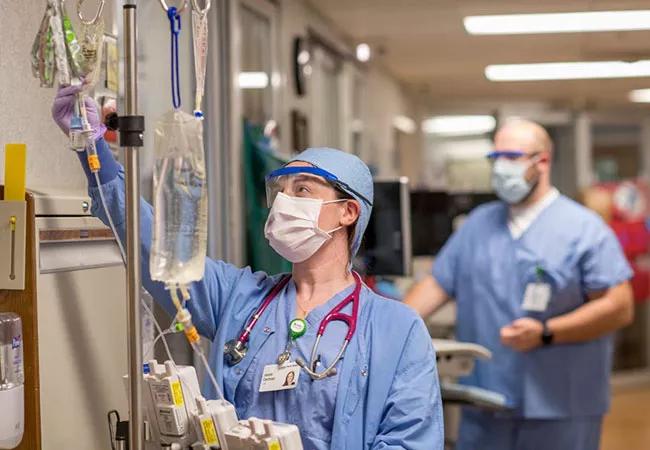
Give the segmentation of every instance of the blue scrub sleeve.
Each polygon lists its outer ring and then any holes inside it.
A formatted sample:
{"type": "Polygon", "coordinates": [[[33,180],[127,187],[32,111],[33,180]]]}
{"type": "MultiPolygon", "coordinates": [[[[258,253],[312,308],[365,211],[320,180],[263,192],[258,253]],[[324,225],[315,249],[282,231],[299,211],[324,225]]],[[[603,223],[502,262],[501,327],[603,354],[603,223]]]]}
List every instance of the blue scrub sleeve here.
{"type": "Polygon", "coordinates": [[[633,272],[624,254],[620,244],[612,231],[604,223],[600,223],[596,230],[592,233],[592,237],[589,239],[592,243],[585,251],[581,261],[581,265],[583,289],[587,293],[605,290],[628,280],[633,276],[633,272]]]}
{"type": "MultiPolygon", "coordinates": [[[[208,258],[206,262],[204,278],[197,282],[192,283],[189,289],[191,298],[187,305],[194,323],[201,335],[214,339],[221,314],[224,307],[225,300],[231,297],[233,289],[244,275],[250,272],[220,261],[215,261],[208,258]]],[[[99,188],[103,190],[111,217],[117,229],[119,237],[126,247],[125,227],[126,221],[125,213],[126,209],[124,181],[124,169],[118,165],[118,172],[114,178],[98,187],[89,186],[89,193],[92,199],[92,214],[108,225],[108,220],[100,199],[99,188]]],[[[150,276],[149,263],[152,239],[153,219],[153,207],[141,198],[140,206],[141,242],[141,274],[143,286],[152,296],[171,316],[175,315],[176,311],[168,292],[165,288],[163,283],[152,280],[150,276]]]]}
{"type": "Polygon", "coordinates": [[[422,320],[416,320],[412,326],[398,365],[381,419],[377,434],[371,447],[372,450],[394,449],[423,450],[444,450],[444,433],[441,396],[436,365],[436,358],[429,334],[422,320]]]}
{"type": "Polygon", "coordinates": [[[456,291],[456,280],[463,241],[467,235],[466,230],[468,226],[466,222],[462,227],[453,234],[446,243],[435,258],[433,265],[432,274],[440,286],[442,287],[449,297],[455,297],[456,291]]]}

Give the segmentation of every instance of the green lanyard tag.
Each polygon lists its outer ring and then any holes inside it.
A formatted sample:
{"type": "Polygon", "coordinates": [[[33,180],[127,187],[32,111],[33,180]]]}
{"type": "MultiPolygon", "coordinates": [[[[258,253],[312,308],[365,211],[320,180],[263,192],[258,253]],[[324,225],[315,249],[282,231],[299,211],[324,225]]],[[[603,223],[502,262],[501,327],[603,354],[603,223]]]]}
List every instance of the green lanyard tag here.
{"type": "Polygon", "coordinates": [[[306,321],[304,319],[296,318],[291,321],[289,325],[289,335],[290,339],[294,341],[301,337],[306,333],[307,327],[306,321]]]}

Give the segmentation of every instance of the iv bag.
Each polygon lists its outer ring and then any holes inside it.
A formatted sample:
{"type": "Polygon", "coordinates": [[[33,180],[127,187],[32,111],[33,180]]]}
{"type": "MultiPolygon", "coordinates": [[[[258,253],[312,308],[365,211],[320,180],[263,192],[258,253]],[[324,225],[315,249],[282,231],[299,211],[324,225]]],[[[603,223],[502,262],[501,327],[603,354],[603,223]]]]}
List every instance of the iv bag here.
{"type": "Polygon", "coordinates": [[[97,22],[92,24],[82,23],[81,43],[80,75],[84,77],[85,84],[92,86],[97,84],[101,70],[100,62],[102,58],[104,31],[104,23],[102,19],[97,22]]]}
{"type": "Polygon", "coordinates": [[[170,284],[177,283],[182,285],[203,278],[207,241],[207,195],[202,122],[194,117],[179,110],[174,110],[163,115],[156,124],[154,142],[156,158],[154,173],[154,216],[153,239],[150,260],[150,271],[152,279],[170,284]]]}

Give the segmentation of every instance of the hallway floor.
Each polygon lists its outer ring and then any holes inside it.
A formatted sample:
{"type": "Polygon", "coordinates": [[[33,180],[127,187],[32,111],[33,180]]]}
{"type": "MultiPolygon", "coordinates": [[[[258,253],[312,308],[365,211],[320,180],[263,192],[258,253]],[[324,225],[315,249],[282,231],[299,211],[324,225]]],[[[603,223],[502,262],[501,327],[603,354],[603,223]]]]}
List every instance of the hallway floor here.
{"type": "Polygon", "coordinates": [[[605,419],[601,444],[601,450],[650,450],[650,386],[641,387],[615,389],[612,398],[612,405],[610,413],[605,419]]]}

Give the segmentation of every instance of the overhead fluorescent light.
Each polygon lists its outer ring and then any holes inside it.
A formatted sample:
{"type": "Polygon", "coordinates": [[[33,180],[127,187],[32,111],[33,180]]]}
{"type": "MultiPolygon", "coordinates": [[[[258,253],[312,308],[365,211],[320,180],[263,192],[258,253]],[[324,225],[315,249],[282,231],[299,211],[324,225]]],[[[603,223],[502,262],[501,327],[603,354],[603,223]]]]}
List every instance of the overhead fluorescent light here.
{"type": "Polygon", "coordinates": [[[470,34],[481,35],[515,34],[565,33],[578,32],[632,31],[641,30],[650,30],[650,10],[630,10],[626,11],[609,11],[587,12],[528,14],[496,15],[470,16],[464,18],[463,20],[466,31],[470,34]]]}
{"type": "Polygon", "coordinates": [[[371,54],[371,50],[369,45],[365,43],[362,43],[356,46],[356,56],[358,60],[362,62],[366,62],[370,60],[371,54]]]}
{"type": "Polygon", "coordinates": [[[488,80],[495,81],[528,81],[551,80],[592,79],[619,78],[642,77],[650,76],[650,60],[642,60],[634,62],[614,61],[588,62],[537,63],[527,64],[516,64],[490,65],[485,68],[485,75],[488,80]]]}
{"type": "Polygon", "coordinates": [[[402,132],[408,134],[414,134],[417,128],[415,121],[412,119],[403,115],[398,115],[393,118],[393,126],[398,130],[402,132]]]}
{"type": "Polygon", "coordinates": [[[637,103],[650,103],[650,89],[638,89],[630,92],[628,97],[630,101],[637,103]]]}
{"type": "Polygon", "coordinates": [[[484,134],[493,131],[496,125],[496,121],[493,116],[485,115],[454,115],[450,116],[434,116],[423,121],[422,126],[423,133],[445,136],[462,136],[484,134]]]}
{"type": "Polygon", "coordinates": [[[238,76],[238,81],[240,89],[263,89],[269,86],[269,77],[267,73],[263,72],[241,72],[238,76]]]}

